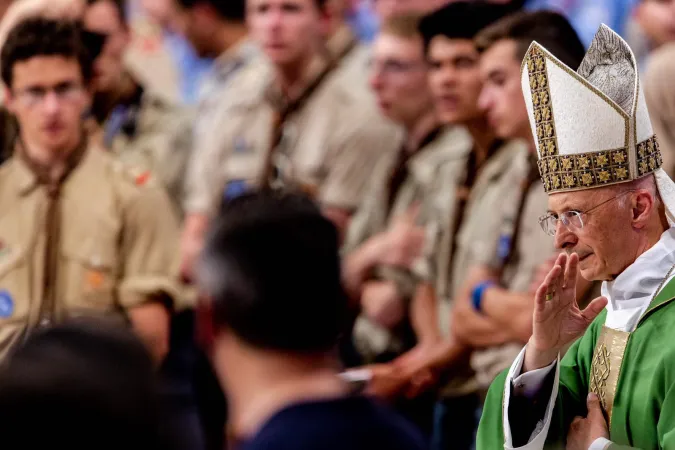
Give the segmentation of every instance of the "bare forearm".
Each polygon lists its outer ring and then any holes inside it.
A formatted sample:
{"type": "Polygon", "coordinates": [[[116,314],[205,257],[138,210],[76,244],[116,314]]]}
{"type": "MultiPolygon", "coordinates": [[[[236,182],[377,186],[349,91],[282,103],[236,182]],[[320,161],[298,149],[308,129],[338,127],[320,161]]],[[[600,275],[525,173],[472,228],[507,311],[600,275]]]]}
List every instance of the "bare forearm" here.
{"type": "Polygon", "coordinates": [[[516,340],[524,343],[528,340],[532,333],[532,318],[534,306],[533,295],[528,293],[515,293],[498,287],[494,287],[486,290],[481,304],[483,313],[488,317],[499,325],[507,333],[511,340],[516,340]]]}
{"type": "Polygon", "coordinates": [[[487,317],[481,315],[474,311],[470,305],[463,304],[456,307],[453,311],[453,320],[452,331],[454,336],[460,341],[466,345],[476,348],[482,348],[500,345],[509,341],[509,335],[499,324],[487,317]]]}
{"type": "Polygon", "coordinates": [[[342,273],[343,283],[348,295],[354,302],[358,302],[362,293],[363,285],[369,278],[373,268],[378,264],[380,253],[380,246],[379,237],[377,236],[368,240],[361,246],[347,255],[343,261],[343,268],[342,273]]]}
{"type": "Polygon", "coordinates": [[[443,340],[438,344],[429,361],[428,367],[433,370],[437,371],[441,371],[451,366],[467,354],[471,349],[457,340],[451,337],[443,340]]]}
{"type": "Polygon", "coordinates": [[[433,286],[428,283],[420,283],[417,288],[410,307],[410,313],[412,326],[417,338],[418,342],[425,344],[438,342],[441,338],[439,327],[438,314],[438,301],[433,286]]]}
{"type": "Polygon", "coordinates": [[[202,214],[191,214],[186,217],[183,232],[181,238],[181,274],[187,279],[193,279],[194,264],[197,258],[202,249],[204,240],[209,222],[209,216],[202,214]]]}
{"type": "Polygon", "coordinates": [[[146,346],[153,359],[157,365],[161,364],[168,352],[169,346],[170,314],[164,303],[160,301],[154,301],[128,309],[127,313],[133,329],[146,346]]]}

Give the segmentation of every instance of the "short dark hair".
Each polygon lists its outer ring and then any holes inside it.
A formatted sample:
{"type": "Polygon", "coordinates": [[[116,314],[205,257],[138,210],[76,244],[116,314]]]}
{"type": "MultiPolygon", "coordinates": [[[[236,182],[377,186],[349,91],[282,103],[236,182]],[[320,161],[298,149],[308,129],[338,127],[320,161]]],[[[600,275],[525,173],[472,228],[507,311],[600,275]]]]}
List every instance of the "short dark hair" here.
{"type": "Polygon", "coordinates": [[[108,1],[112,3],[115,7],[119,15],[119,18],[122,24],[126,26],[127,17],[126,4],[125,0],[86,0],[87,6],[91,6],[98,3],[102,1],[108,1]]]}
{"type": "Polygon", "coordinates": [[[565,17],[557,12],[543,10],[532,12],[519,12],[501,20],[484,29],[476,38],[477,47],[480,52],[484,52],[500,41],[505,40],[515,41],[517,48],[514,57],[519,61],[523,59],[532,42],[536,41],[569,67],[576,70],[581,63],[585,54],[585,48],[576,31],[565,17]]]}
{"type": "Polygon", "coordinates": [[[421,34],[419,30],[419,25],[422,19],[422,16],[412,13],[395,15],[383,21],[380,28],[380,34],[388,34],[400,37],[406,39],[411,39],[421,37],[421,34]]]}
{"type": "Polygon", "coordinates": [[[501,18],[517,10],[519,6],[515,3],[511,4],[498,4],[481,0],[453,2],[425,16],[419,26],[424,42],[425,52],[427,51],[430,43],[436,36],[442,36],[452,39],[461,39],[472,40],[484,28],[501,18]]]}
{"type": "Polygon", "coordinates": [[[0,433],[3,437],[3,449],[58,447],[80,450],[91,448],[110,450],[121,449],[168,449],[170,436],[166,436],[160,415],[162,410],[152,362],[143,345],[125,325],[105,321],[81,319],[34,333],[4,361],[0,369],[0,433]],[[39,433],[25,433],[34,427],[39,433]]]}
{"type": "Polygon", "coordinates": [[[200,3],[204,3],[213,7],[223,19],[235,22],[242,22],[245,20],[246,10],[246,0],[177,0],[179,5],[185,9],[189,9],[200,3]]]}
{"type": "Polygon", "coordinates": [[[0,63],[2,67],[2,79],[6,86],[11,87],[13,79],[13,70],[16,63],[22,62],[38,56],[59,56],[78,60],[84,82],[88,83],[92,77],[92,60],[83,42],[81,23],[68,20],[57,20],[38,17],[32,17],[18,23],[10,32],[0,54],[0,63]]]}
{"type": "Polygon", "coordinates": [[[212,324],[215,329],[228,329],[250,345],[258,348],[302,354],[322,353],[334,349],[347,323],[347,297],[341,283],[338,234],[334,225],[321,214],[319,207],[306,197],[295,194],[268,191],[242,195],[226,203],[219,218],[210,233],[196,274],[203,290],[211,298],[212,324]]]}

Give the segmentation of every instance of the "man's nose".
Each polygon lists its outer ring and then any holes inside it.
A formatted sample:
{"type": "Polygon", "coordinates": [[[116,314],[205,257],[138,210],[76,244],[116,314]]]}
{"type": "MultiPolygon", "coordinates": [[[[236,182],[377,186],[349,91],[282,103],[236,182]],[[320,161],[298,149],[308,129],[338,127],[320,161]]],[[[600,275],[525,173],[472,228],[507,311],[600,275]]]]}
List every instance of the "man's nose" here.
{"type": "Polygon", "coordinates": [[[43,108],[46,113],[52,114],[56,113],[60,109],[60,105],[61,101],[56,93],[52,91],[46,93],[43,102],[43,108]]]}
{"type": "Polygon", "coordinates": [[[578,240],[575,234],[568,229],[568,227],[563,224],[562,221],[558,221],[556,227],[556,231],[554,239],[554,243],[557,250],[565,250],[573,248],[577,244],[578,240]]]}
{"type": "Polygon", "coordinates": [[[491,97],[486,90],[487,89],[482,89],[482,90],[479,96],[477,104],[480,110],[484,112],[488,111],[490,108],[492,102],[491,101],[491,97]]]}

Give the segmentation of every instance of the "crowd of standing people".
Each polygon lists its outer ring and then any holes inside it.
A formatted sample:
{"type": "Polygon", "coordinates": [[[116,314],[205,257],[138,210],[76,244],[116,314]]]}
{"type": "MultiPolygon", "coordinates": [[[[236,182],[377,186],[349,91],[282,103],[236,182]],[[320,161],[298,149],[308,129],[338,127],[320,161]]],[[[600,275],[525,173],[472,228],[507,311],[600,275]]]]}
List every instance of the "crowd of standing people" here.
{"type": "Polygon", "coordinates": [[[71,448],[188,449],[542,449],[549,445],[585,450],[675,448],[674,372],[668,347],[675,294],[675,183],[675,95],[671,81],[675,48],[675,2],[664,0],[563,1],[473,0],[17,0],[0,2],[0,73],[4,87],[0,117],[0,434],[11,449],[66,445],[71,448]]]}

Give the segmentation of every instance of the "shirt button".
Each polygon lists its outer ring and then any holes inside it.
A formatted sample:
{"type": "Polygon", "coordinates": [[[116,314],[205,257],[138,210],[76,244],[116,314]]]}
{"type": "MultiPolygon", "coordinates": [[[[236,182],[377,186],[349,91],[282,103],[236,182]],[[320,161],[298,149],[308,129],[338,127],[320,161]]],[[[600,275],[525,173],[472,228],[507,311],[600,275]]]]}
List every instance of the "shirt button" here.
{"type": "Polygon", "coordinates": [[[48,318],[45,318],[41,319],[39,324],[43,327],[48,327],[51,323],[51,322],[48,318]]]}

